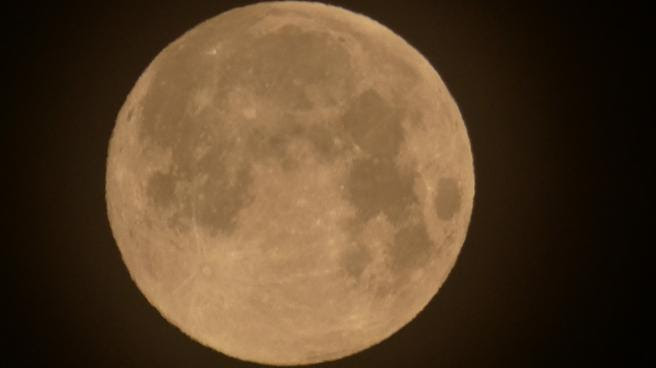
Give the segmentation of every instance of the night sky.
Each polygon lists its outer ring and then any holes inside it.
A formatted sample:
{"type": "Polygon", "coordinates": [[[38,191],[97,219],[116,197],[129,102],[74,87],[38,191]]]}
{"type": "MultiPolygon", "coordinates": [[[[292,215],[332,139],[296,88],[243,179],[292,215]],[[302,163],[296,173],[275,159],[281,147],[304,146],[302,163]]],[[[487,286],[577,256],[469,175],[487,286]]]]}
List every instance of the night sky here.
{"type": "MultiPolygon", "coordinates": [[[[562,5],[554,2],[432,1],[329,1],[378,20],[415,46],[437,69],[460,108],[471,139],[476,175],[476,195],[469,233],[457,263],[440,292],[417,318],[389,339],[357,355],[320,365],[327,367],[558,367],[571,364],[645,366],[653,360],[645,335],[654,317],[646,317],[647,281],[644,250],[654,243],[639,237],[645,230],[648,186],[639,173],[653,171],[653,162],[644,163],[647,136],[639,110],[645,108],[642,85],[650,72],[641,72],[640,57],[654,45],[641,40],[647,29],[642,9],[562,5]]],[[[163,47],[200,22],[247,1],[66,1],[41,4],[26,2],[4,12],[9,40],[3,52],[9,61],[10,116],[3,123],[2,145],[9,160],[3,180],[9,185],[5,224],[10,235],[4,249],[8,254],[8,350],[20,367],[253,367],[260,366],[232,359],[194,342],[161,317],[132,282],[113,239],[106,214],[104,195],[106,150],[116,115],[139,75],[163,47]]]]}

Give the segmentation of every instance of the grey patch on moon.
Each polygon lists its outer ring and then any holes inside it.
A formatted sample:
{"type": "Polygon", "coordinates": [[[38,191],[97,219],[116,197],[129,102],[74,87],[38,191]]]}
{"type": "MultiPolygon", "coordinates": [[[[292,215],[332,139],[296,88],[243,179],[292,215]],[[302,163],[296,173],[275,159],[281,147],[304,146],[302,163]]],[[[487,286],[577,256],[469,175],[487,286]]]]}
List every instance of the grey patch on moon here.
{"type": "MultiPolygon", "coordinates": [[[[382,214],[391,224],[395,230],[394,241],[385,245],[390,256],[389,266],[391,271],[402,276],[398,279],[404,281],[409,271],[422,267],[430,254],[433,244],[427,232],[425,224],[416,211],[420,206],[414,189],[417,176],[415,172],[405,172],[395,163],[404,137],[404,131],[400,123],[405,114],[404,110],[391,106],[377,91],[369,89],[363,92],[352,102],[342,120],[345,129],[354,145],[364,152],[364,156],[353,161],[346,183],[348,199],[357,210],[358,214],[349,227],[352,238],[357,239],[368,221],[382,214]]],[[[354,248],[343,261],[347,272],[353,277],[358,279],[372,257],[360,241],[354,241],[354,248]]]]}
{"type": "Polygon", "coordinates": [[[147,186],[147,193],[153,205],[161,208],[164,207],[169,207],[175,197],[175,185],[176,181],[172,174],[166,173],[156,172],[149,178],[147,186]]]}
{"type": "Polygon", "coordinates": [[[410,173],[402,173],[395,163],[395,159],[403,139],[403,130],[401,126],[402,109],[391,107],[376,91],[367,90],[356,98],[351,104],[342,118],[341,123],[354,145],[365,153],[364,157],[357,158],[352,164],[350,174],[347,180],[348,197],[350,202],[354,204],[359,212],[359,220],[365,222],[380,212],[384,213],[394,224],[398,224],[407,208],[408,204],[416,201],[413,187],[414,175],[410,173]]]}
{"type": "Polygon", "coordinates": [[[401,109],[390,106],[376,91],[369,89],[359,95],[349,107],[342,121],[346,130],[352,138],[355,144],[372,156],[383,159],[389,159],[394,157],[398,153],[401,142],[403,139],[403,132],[400,123],[403,113],[401,109]]]}
{"type": "Polygon", "coordinates": [[[163,212],[171,212],[167,224],[180,231],[188,230],[192,226],[202,226],[212,237],[220,232],[230,234],[236,227],[235,217],[239,210],[248,203],[247,190],[250,184],[249,167],[240,163],[233,168],[228,166],[228,147],[218,144],[210,148],[200,158],[194,158],[193,148],[202,143],[199,134],[178,135],[179,142],[173,148],[173,168],[170,172],[153,174],[148,180],[146,193],[156,208],[163,212]]]}
{"type": "Polygon", "coordinates": [[[372,259],[371,255],[364,245],[359,242],[357,243],[354,242],[343,255],[341,260],[343,269],[352,277],[358,279],[372,259]]]}
{"type": "Polygon", "coordinates": [[[198,224],[207,229],[210,235],[217,235],[219,231],[229,234],[233,232],[237,224],[235,218],[238,212],[248,203],[249,199],[247,190],[251,182],[248,167],[239,167],[232,181],[227,170],[222,162],[217,162],[213,167],[212,171],[208,171],[209,176],[198,189],[198,193],[199,197],[196,198],[197,213],[196,217],[198,224]]]}
{"type": "Polygon", "coordinates": [[[365,222],[382,211],[394,225],[399,225],[407,214],[408,206],[416,202],[416,197],[414,191],[414,177],[409,174],[402,174],[393,161],[386,159],[360,159],[353,163],[347,182],[348,198],[358,211],[358,220],[365,222]]]}
{"type": "MultiPolygon", "coordinates": [[[[351,69],[347,51],[328,35],[315,32],[307,32],[295,25],[287,25],[274,32],[255,40],[250,49],[253,51],[246,54],[243,61],[253,66],[248,83],[252,83],[254,90],[261,94],[272,96],[280,106],[300,110],[306,110],[315,107],[306,95],[307,88],[314,85],[320,85],[326,91],[335,90],[337,84],[349,80],[348,74],[351,69]]],[[[335,96],[329,96],[328,102],[335,104],[335,96]]]]}
{"type": "Polygon", "coordinates": [[[287,116],[283,123],[270,129],[253,131],[247,139],[249,147],[256,160],[274,159],[289,171],[297,168],[299,159],[298,154],[291,149],[292,145],[299,141],[309,142],[317,159],[326,164],[331,164],[343,157],[345,153],[344,149],[337,143],[340,141],[339,132],[329,126],[317,125],[311,125],[292,116],[287,116]]]}
{"type": "Polygon", "coordinates": [[[461,197],[459,188],[456,180],[452,178],[440,178],[437,187],[437,193],[435,197],[435,210],[438,217],[443,220],[450,220],[459,210],[461,206],[461,197]]]}
{"type": "Polygon", "coordinates": [[[421,269],[429,259],[433,247],[433,243],[428,234],[425,224],[422,220],[421,222],[409,224],[404,226],[396,232],[391,248],[392,260],[393,258],[392,266],[396,272],[404,272],[410,270],[421,269]]]}
{"type": "Polygon", "coordinates": [[[217,86],[219,100],[231,91],[225,87],[237,85],[248,86],[254,94],[271,99],[277,108],[301,111],[315,109],[318,104],[335,105],[345,97],[353,87],[350,75],[352,71],[348,50],[331,36],[325,33],[304,30],[299,26],[291,24],[261,36],[244,35],[245,39],[242,46],[227,60],[226,67],[228,71],[221,76],[217,86]],[[314,88],[323,93],[315,99],[307,93],[314,88]],[[241,68],[246,64],[249,68],[241,68]]]}

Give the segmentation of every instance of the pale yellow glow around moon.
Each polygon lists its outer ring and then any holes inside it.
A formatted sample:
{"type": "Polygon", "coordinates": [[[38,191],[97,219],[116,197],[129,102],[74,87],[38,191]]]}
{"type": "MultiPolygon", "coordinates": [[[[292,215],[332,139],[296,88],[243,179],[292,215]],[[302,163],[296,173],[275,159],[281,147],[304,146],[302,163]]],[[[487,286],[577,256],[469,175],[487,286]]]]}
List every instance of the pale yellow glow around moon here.
{"type": "Polygon", "coordinates": [[[315,3],[272,2],[237,8],[204,22],[165,48],[140,77],[120,111],[109,147],[106,189],[108,212],[112,230],[130,274],[141,291],[168,321],[196,340],[220,352],[245,360],[278,365],[304,364],[337,359],[362,350],[385,339],[413,319],[435,295],[452,268],[466,236],[474,195],[473,165],[468,136],[458,108],[435,70],[418,52],[390,30],[368,18],[340,8],[315,3]]]}

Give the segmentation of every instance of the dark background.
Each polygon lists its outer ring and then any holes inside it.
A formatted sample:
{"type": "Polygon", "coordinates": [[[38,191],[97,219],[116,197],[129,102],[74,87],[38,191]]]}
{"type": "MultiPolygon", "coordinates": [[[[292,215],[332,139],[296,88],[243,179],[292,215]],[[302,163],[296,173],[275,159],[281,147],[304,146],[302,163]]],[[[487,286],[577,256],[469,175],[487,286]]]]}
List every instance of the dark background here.
{"type": "MultiPolygon", "coordinates": [[[[650,292],[642,262],[651,243],[638,237],[648,224],[642,213],[648,209],[647,185],[639,173],[654,171],[647,159],[647,131],[640,111],[648,106],[644,86],[653,66],[640,61],[654,44],[642,39],[647,32],[646,11],[628,6],[574,5],[551,2],[375,1],[330,1],[376,19],[404,37],[430,60],[446,83],[460,107],[471,138],[476,169],[477,191],[469,234],[459,260],[439,294],[415,320],[387,340],[363,352],[323,367],[557,367],[571,364],[645,366],[652,362],[646,302],[650,292]]],[[[139,75],[161,49],[197,23],[247,1],[115,1],[107,2],[67,1],[42,4],[28,2],[5,9],[5,60],[9,60],[10,115],[3,124],[3,148],[7,150],[4,182],[10,186],[6,216],[10,237],[4,249],[9,256],[8,347],[19,366],[116,367],[256,367],[224,356],[191,340],[168,323],[150,306],[131,280],[111,235],[104,202],[104,180],[107,145],[117,112],[139,75]]]]}

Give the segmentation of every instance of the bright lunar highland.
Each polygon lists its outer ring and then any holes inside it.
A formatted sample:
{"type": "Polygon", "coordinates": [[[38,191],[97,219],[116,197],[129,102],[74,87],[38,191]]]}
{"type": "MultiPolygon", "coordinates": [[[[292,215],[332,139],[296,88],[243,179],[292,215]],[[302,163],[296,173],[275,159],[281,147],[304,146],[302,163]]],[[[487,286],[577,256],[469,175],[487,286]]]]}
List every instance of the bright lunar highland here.
{"type": "Polygon", "coordinates": [[[141,75],[120,110],[110,142],[106,178],[107,209],[112,231],[131,277],[150,303],[170,322],[193,339],[224,354],[244,360],[277,365],[309,364],[349,356],[384,340],[412,320],[436,294],[455,263],[466,236],[474,199],[474,172],[469,138],[458,108],[437,72],[420,53],[389,29],[367,17],[334,6],[292,1],[262,3],[233,9],[200,24],[163,49],[141,75]]]}

